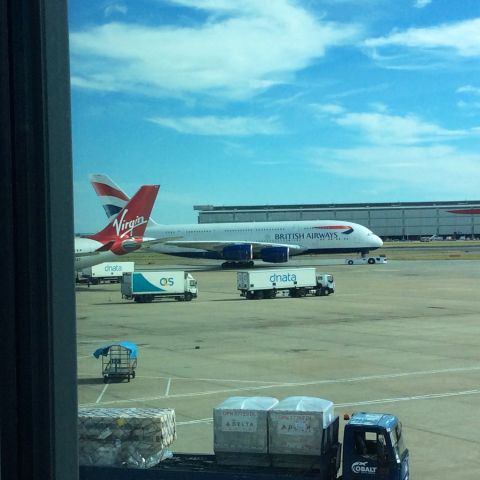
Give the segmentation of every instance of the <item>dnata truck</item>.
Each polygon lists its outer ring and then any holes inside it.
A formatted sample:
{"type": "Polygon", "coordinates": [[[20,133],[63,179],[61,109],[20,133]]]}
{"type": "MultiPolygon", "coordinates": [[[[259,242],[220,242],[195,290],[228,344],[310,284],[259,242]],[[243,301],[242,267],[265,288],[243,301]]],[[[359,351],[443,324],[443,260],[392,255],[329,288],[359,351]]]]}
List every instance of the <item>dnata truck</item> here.
{"type": "Polygon", "coordinates": [[[237,288],[246,299],[251,299],[274,298],[277,296],[304,297],[308,294],[318,296],[328,295],[335,292],[335,284],[333,275],[326,273],[317,273],[315,268],[285,268],[283,269],[263,269],[243,271],[237,272],[237,288]]]}
{"type": "Polygon", "coordinates": [[[93,284],[95,285],[101,283],[119,283],[124,273],[134,272],[134,262],[105,262],[81,270],[77,276],[77,281],[83,283],[93,284]]]}
{"type": "Polygon", "coordinates": [[[190,301],[197,296],[197,282],[190,273],[183,271],[145,271],[143,272],[133,272],[124,274],[121,280],[121,290],[122,298],[132,300],[139,303],[151,303],[154,299],[173,298],[180,301],[190,301]]]}
{"type": "Polygon", "coordinates": [[[340,425],[339,416],[328,417],[319,413],[301,410],[281,411],[274,407],[265,413],[252,410],[233,409],[222,413],[223,417],[219,430],[215,432],[215,444],[225,439],[224,450],[231,452],[228,456],[214,448],[215,454],[198,454],[176,453],[149,469],[128,469],[116,467],[80,467],[80,480],[101,480],[108,478],[135,480],[213,480],[217,479],[234,480],[299,480],[311,479],[326,480],[410,480],[409,451],[405,445],[401,423],[394,414],[358,412],[352,415],[344,426],[342,442],[339,435],[340,425]]]}

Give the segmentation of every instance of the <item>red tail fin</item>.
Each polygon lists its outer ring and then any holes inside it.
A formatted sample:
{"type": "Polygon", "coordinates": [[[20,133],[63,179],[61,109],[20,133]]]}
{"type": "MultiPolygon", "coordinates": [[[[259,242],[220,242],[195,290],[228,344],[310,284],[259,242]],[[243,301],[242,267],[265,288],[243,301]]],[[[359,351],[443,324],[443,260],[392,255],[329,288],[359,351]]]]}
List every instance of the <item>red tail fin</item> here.
{"type": "Polygon", "coordinates": [[[107,244],[114,245],[120,242],[124,243],[125,240],[141,242],[157,195],[159,190],[159,185],[144,185],[138,191],[130,200],[114,219],[101,231],[87,238],[99,241],[105,245],[101,248],[113,249],[113,247],[107,248],[107,244]]]}

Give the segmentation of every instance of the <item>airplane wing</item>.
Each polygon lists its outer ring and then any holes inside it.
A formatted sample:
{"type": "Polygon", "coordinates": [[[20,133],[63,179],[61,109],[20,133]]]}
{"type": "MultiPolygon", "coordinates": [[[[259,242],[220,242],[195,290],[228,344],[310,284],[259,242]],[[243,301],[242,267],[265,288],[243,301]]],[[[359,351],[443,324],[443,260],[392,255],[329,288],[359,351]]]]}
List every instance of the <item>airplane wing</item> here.
{"type": "Polygon", "coordinates": [[[159,239],[152,238],[148,238],[144,237],[141,244],[141,249],[143,250],[147,250],[152,247],[159,244],[164,244],[169,243],[172,241],[176,240],[182,237],[166,237],[159,239]]]}
{"type": "Polygon", "coordinates": [[[97,251],[89,252],[75,252],[75,257],[90,257],[94,255],[99,255],[101,252],[101,250],[95,250],[97,251]]]}
{"type": "Polygon", "coordinates": [[[239,245],[252,245],[253,251],[255,253],[260,253],[261,249],[272,247],[282,247],[289,248],[291,253],[300,253],[306,250],[305,248],[299,245],[267,242],[263,242],[235,241],[231,240],[227,241],[175,241],[166,241],[164,245],[171,245],[181,247],[205,250],[221,253],[224,248],[228,246],[239,245]]]}

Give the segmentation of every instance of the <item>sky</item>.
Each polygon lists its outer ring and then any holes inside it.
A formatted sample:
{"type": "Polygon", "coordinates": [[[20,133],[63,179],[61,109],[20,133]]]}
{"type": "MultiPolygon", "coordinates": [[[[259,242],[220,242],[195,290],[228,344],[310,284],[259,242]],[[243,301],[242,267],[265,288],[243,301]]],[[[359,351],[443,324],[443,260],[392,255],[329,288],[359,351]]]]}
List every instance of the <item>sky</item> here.
{"type": "Polygon", "coordinates": [[[480,0],[145,0],[117,1],[69,0],[69,12],[75,231],[89,232],[101,229],[108,221],[88,179],[89,173],[106,173],[131,196],[144,184],[161,184],[152,216],[159,223],[198,223],[194,205],[254,205],[461,200],[480,200],[480,0]]]}

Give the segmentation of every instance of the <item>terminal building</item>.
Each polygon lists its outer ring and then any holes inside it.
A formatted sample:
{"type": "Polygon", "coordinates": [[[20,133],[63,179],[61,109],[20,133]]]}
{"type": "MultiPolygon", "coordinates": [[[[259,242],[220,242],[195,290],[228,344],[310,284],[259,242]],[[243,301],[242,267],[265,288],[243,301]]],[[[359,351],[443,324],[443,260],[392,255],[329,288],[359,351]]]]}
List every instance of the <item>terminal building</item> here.
{"type": "Polygon", "coordinates": [[[459,202],[453,201],[423,202],[378,203],[332,204],[274,205],[239,206],[220,206],[206,205],[194,206],[194,210],[198,211],[198,223],[252,222],[309,220],[338,220],[349,221],[366,226],[385,240],[404,239],[415,240],[433,237],[440,237],[446,239],[469,239],[480,238],[480,200],[459,202]]]}

